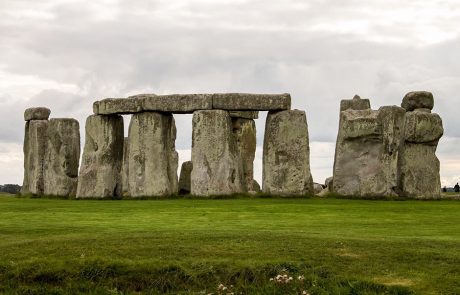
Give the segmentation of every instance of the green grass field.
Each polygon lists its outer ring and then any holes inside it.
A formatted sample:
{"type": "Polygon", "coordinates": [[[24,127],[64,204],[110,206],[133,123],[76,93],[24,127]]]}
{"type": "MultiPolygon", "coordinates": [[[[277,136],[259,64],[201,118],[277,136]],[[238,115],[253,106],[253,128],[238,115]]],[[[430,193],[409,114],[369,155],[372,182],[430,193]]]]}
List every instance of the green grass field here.
{"type": "Polygon", "coordinates": [[[0,293],[25,294],[155,294],[159,293],[184,294],[227,294],[229,290],[237,294],[312,294],[460,294],[460,201],[376,201],[308,198],[302,199],[256,198],[213,200],[192,199],[115,201],[34,199],[0,195],[0,293]],[[269,280],[278,274],[286,274],[294,278],[286,285],[269,280]],[[217,290],[219,284],[226,285],[227,291],[217,290]]]}

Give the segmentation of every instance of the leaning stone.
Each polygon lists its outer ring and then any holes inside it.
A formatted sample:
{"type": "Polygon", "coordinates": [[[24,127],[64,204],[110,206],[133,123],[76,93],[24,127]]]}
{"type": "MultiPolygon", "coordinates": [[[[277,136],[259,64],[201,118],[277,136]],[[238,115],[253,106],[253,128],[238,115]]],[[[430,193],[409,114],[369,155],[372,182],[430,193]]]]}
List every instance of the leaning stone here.
{"type": "Polygon", "coordinates": [[[250,192],[258,193],[262,191],[261,190],[259,183],[254,179],[253,178],[250,184],[248,184],[248,187],[251,187],[252,189],[250,192]]]}
{"type": "Polygon", "coordinates": [[[128,180],[129,174],[129,164],[128,160],[129,154],[129,150],[128,148],[129,144],[128,137],[124,137],[123,150],[123,158],[121,174],[122,190],[122,196],[129,196],[129,178],[128,180]]]}
{"type": "Polygon", "coordinates": [[[248,191],[252,191],[255,189],[252,187],[254,175],[254,167],[253,163],[255,158],[256,146],[256,126],[254,120],[250,119],[236,118],[232,118],[233,129],[233,133],[235,137],[238,149],[242,162],[244,175],[247,186],[248,191]]]}
{"type": "Polygon", "coordinates": [[[24,115],[24,119],[25,121],[36,120],[48,120],[48,119],[50,115],[50,109],[43,107],[37,107],[33,108],[29,108],[25,110],[24,115]]]}
{"type": "Polygon", "coordinates": [[[156,112],[143,112],[132,116],[129,128],[129,145],[128,149],[129,153],[128,159],[129,171],[129,193],[131,197],[154,196],[166,196],[178,193],[178,181],[177,177],[178,159],[178,155],[175,149],[176,129],[174,119],[172,114],[164,114],[156,112]]]}
{"type": "Polygon", "coordinates": [[[257,111],[229,111],[230,117],[235,118],[253,119],[258,119],[258,116],[259,112],[257,111]]]}
{"type": "Polygon", "coordinates": [[[249,110],[266,111],[285,110],[289,110],[291,106],[291,99],[290,94],[257,94],[235,93],[224,93],[220,94],[213,94],[212,96],[213,104],[212,102],[213,109],[232,110],[249,110]]]}
{"type": "Polygon", "coordinates": [[[425,108],[431,110],[433,109],[434,105],[434,99],[432,93],[425,91],[414,91],[406,94],[403,99],[401,106],[402,107],[408,111],[412,111],[419,108],[425,108]]]}
{"type": "Polygon", "coordinates": [[[310,168],[310,156],[308,128],[305,111],[293,110],[292,111],[270,112],[267,117],[265,129],[263,156],[263,183],[262,188],[263,192],[275,195],[301,195],[313,193],[313,183],[310,168]]]}
{"type": "Polygon", "coordinates": [[[93,113],[99,115],[127,114],[136,113],[142,111],[142,104],[141,100],[134,98],[107,98],[100,101],[93,102],[93,113]]]}
{"type": "Polygon", "coordinates": [[[444,130],[443,131],[442,121],[439,115],[434,113],[419,112],[415,111],[413,112],[409,112],[406,114],[405,139],[407,142],[418,143],[428,143],[433,142],[437,145],[437,141],[442,137],[444,130]]]}
{"type": "Polygon", "coordinates": [[[189,194],[191,191],[191,173],[193,169],[193,165],[191,161],[187,161],[182,163],[179,180],[179,193],[182,194],[189,194]]]}
{"type": "Polygon", "coordinates": [[[357,110],[361,110],[370,109],[370,100],[368,99],[361,99],[358,95],[354,95],[353,99],[349,99],[341,100],[340,111],[343,111],[348,109],[357,110]]]}
{"type": "Polygon", "coordinates": [[[25,194],[42,195],[44,191],[44,183],[43,170],[47,141],[47,132],[49,121],[45,120],[34,120],[26,122],[24,142],[24,177],[21,193],[25,194]]]}
{"type": "Polygon", "coordinates": [[[123,142],[124,138],[123,117],[116,115],[106,116],[96,115],[92,115],[87,118],[85,127],[86,133],[85,143],[78,181],[77,194],[77,198],[84,198],[93,197],[97,198],[112,197],[117,197],[121,196],[121,180],[120,178],[123,155],[123,142]]]}
{"type": "Polygon", "coordinates": [[[176,113],[192,113],[197,110],[205,110],[212,109],[212,94],[180,94],[162,95],[142,94],[139,95],[128,97],[137,99],[142,100],[142,105],[144,110],[147,111],[169,112],[176,113]]]}
{"type": "Polygon", "coordinates": [[[326,188],[331,191],[332,191],[333,183],[333,177],[328,177],[327,179],[326,177],[325,184],[326,188]]]}
{"type": "Polygon", "coordinates": [[[228,112],[221,110],[206,110],[194,112],[193,119],[192,152],[192,157],[193,169],[191,175],[191,193],[194,195],[206,196],[213,195],[222,195],[245,192],[247,191],[244,175],[242,163],[236,142],[232,130],[232,122],[228,112]]]}
{"type": "Polygon", "coordinates": [[[78,179],[78,172],[80,156],[80,139],[79,122],[74,119],[50,119],[48,126],[47,147],[45,155],[44,168],[44,195],[75,197],[76,195],[78,179]]]}

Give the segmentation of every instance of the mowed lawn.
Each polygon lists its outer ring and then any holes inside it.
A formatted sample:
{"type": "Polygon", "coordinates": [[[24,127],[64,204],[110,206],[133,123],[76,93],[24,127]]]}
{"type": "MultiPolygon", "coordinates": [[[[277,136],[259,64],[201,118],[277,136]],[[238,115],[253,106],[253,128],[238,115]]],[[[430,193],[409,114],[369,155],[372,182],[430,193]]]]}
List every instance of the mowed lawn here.
{"type": "Polygon", "coordinates": [[[304,291],[310,294],[460,294],[460,201],[381,201],[305,198],[300,199],[266,198],[145,200],[68,200],[17,198],[0,194],[0,293],[48,294],[89,293],[97,294],[166,293],[226,294],[227,290],[245,294],[298,294],[304,291]],[[283,285],[269,280],[277,274],[286,274],[293,277],[292,281],[283,285]],[[220,282],[228,288],[225,292],[216,289],[220,282]]]}

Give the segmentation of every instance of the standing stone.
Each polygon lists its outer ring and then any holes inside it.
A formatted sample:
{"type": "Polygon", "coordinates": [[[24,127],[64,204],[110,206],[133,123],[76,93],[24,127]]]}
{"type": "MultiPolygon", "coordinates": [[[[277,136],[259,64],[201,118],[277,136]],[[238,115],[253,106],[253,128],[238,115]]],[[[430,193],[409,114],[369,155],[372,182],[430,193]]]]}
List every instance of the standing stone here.
{"type": "Polygon", "coordinates": [[[436,113],[429,113],[417,109],[406,114],[404,144],[400,157],[401,175],[401,180],[400,184],[403,196],[419,198],[435,198],[440,197],[441,184],[440,181],[440,163],[435,154],[438,142],[444,132],[441,118],[436,113]]]}
{"type": "Polygon", "coordinates": [[[233,118],[232,121],[233,127],[233,131],[236,141],[241,160],[242,160],[243,172],[248,191],[256,191],[256,187],[254,185],[254,163],[256,148],[256,126],[254,120],[250,119],[237,118],[233,118]]]}
{"type": "Polygon", "coordinates": [[[333,182],[333,191],[341,195],[358,197],[373,196],[396,196],[398,192],[399,171],[398,166],[398,159],[404,128],[404,109],[395,106],[391,107],[383,107],[376,111],[370,109],[360,110],[348,109],[340,113],[340,121],[335,156],[333,182]]]}
{"type": "Polygon", "coordinates": [[[45,154],[44,169],[44,195],[75,197],[76,195],[78,179],[78,171],[80,156],[80,139],[79,124],[77,120],[73,119],[51,119],[48,125],[47,140],[47,146],[45,154]]]}
{"type": "Polygon", "coordinates": [[[119,197],[121,194],[121,183],[120,176],[123,154],[123,142],[124,138],[123,133],[123,118],[118,115],[102,116],[104,115],[92,115],[87,118],[85,127],[86,133],[86,137],[78,181],[77,198],[84,198],[93,197],[97,198],[112,197],[119,197]]]}
{"type": "Polygon", "coordinates": [[[191,173],[193,169],[193,166],[192,161],[187,161],[182,163],[179,180],[179,193],[182,194],[189,194],[191,191],[191,173]]]}
{"type": "Polygon", "coordinates": [[[313,182],[310,170],[310,154],[308,128],[305,111],[293,110],[291,111],[269,112],[266,122],[263,155],[263,183],[262,188],[263,192],[276,195],[301,195],[313,193],[313,182]]]}
{"type": "Polygon", "coordinates": [[[129,192],[131,197],[154,196],[164,196],[178,194],[178,182],[177,177],[178,159],[178,155],[175,149],[176,129],[174,119],[172,114],[166,114],[155,112],[145,112],[132,115],[131,122],[129,128],[128,164],[129,176],[129,192]]]}
{"type": "Polygon", "coordinates": [[[122,190],[122,196],[129,196],[129,163],[128,159],[129,155],[129,150],[128,148],[129,144],[128,137],[124,137],[123,150],[123,158],[121,174],[122,190]]]}
{"type": "Polygon", "coordinates": [[[223,195],[247,191],[244,175],[242,163],[236,142],[232,130],[232,122],[228,112],[221,110],[204,110],[194,112],[193,119],[192,150],[192,157],[193,169],[191,175],[191,193],[194,195],[206,196],[213,195],[223,195]]]}
{"type": "Polygon", "coordinates": [[[23,151],[24,149],[24,175],[23,186],[21,192],[23,194],[43,195],[44,190],[44,180],[43,169],[45,160],[45,156],[47,140],[47,133],[49,121],[47,120],[34,120],[26,122],[24,142],[23,151]]]}

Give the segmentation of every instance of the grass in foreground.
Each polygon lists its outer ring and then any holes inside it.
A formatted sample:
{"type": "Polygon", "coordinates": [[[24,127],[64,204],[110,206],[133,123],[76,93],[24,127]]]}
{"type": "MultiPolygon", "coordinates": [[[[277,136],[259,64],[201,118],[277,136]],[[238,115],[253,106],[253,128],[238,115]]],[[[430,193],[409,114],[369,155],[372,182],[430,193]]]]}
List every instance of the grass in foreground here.
{"type": "Polygon", "coordinates": [[[0,196],[0,293],[48,294],[73,293],[115,294],[150,293],[203,293],[226,294],[228,290],[217,291],[217,285],[222,284],[236,293],[251,294],[299,294],[303,291],[313,294],[460,294],[460,201],[372,201],[329,199],[275,199],[186,200],[99,201],[32,199],[0,196]],[[279,284],[269,280],[279,274],[287,274],[294,279],[287,284],[279,284]]]}

